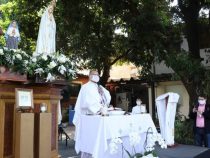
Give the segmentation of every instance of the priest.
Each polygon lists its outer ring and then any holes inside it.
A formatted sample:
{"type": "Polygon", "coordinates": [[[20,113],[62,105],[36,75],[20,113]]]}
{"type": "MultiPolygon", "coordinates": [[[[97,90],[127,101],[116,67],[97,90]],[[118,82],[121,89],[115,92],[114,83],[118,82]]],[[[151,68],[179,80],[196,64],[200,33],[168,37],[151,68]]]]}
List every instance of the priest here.
{"type": "MultiPolygon", "coordinates": [[[[95,70],[91,70],[89,74],[89,82],[85,84],[82,86],[77,99],[75,107],[75,114],[73,120],[73,124],[74,124],[76,128],[75,133],[75,141],[76,141],[75,145],[75,149],[77,153],[79,153],[79,149],[80,133],[81,133],[80,126],[80,119],[81,115],[87,115],[85,114],[95,115],[100,113],[104,107],[108,107],[109,104],[111,100],[111,97],[109,91],[107,90],[102,86],[98,84],[100,78],[98,72],[95,70]]],[[[81,158],[90,158],[92,157],[91,154],[83,152],[82,151],[81,158]]]]}

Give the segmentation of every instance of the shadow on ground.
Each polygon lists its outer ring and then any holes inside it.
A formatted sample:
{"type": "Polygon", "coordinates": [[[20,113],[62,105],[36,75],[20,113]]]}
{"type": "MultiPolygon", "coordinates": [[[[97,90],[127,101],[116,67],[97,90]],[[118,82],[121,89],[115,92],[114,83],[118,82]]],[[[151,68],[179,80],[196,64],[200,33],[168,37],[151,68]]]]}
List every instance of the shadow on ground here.
{"type": "Polygon", "coordinates": [[[58,145],[59,154],[61,155],[61,158],[79,158],[80,156],[76,154],[74,147],[75,144],[73,140],[68,140],[68,143],[66,147],[66,144],[65,139],[61,140],[63,141],[59,140],[58,145]]]}
{"type": "Polygon", "coordinates": [[[65,134],[62,134],[60,137],[59,135],[58,147],[58,151],[61,157],[62,158],[80,158],[80,155],[77,155],[74,148],[75,144],[74,138],[75,128],[74,126],[68,126],[70,125],[63,127],[63,129],[70,139],[70,141],[68,138],[67,143],[67,147],[66,144],[66,138],[65,134]],[[62,140],[61,138],[62,136],[62,140]]]}

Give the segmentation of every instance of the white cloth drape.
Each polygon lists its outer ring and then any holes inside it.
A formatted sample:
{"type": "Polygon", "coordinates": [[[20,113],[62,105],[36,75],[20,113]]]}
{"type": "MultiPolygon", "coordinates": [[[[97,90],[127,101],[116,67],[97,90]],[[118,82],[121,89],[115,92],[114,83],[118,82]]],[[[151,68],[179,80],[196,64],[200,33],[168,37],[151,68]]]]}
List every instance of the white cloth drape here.
{"type": "Polygon", "coordinates": [[[175,118],[177,103],[179,99],[179,95],[175,93],[170,92],[165,94],[164,94],[156,98],[156,103],[159,120],[159,121],[161,132],[162,137],[165,139],[167,145],[174,145],[174,126],[175,118]],[[167,99],[168,96],[168,101],[167,99]]]}
{"type": "MultiPolygon", "coordinates": [[[[133,146],[130,145],[129,136],[130,132],[136,132],[140,135],[141,140],[139,144],[135,146],[136,152],[140,153],[144,152],[144,143],[146,139],[146,133],[150,127],[154,133],[158,133],[155,126],[150,115],[151,114],[136,114],[134,115],[116,115],[105,117],[97,115],[89,116],[91,115],[81,115],[80,126],[81,131],[80,136],[80,141],[75,141],[75,145],[78,151],[85,152],[91,154],[93,158],[122,158],[122,147],[119,143],[117,153],[113,154],[110,153],[110,146],[109,146],[111,139],[118,138],[122,138],[124,148],[133,154],[133,146]]],[[[129,157],[124,150],[124,154],[123,158],[129,158],[129,157]]]]}
{"type": "Polygon", "coordinates": [[[132,110],[132,114],[136,114],[145,113],[146,111],[146,107],[143,105],[137,105],[133,107],[132,110]]]}
{"type": "Polygon", "coordinates": [[[41,20],[39,28],[39,32],[37,41],[36,50],[34,55],[44,54],[48,55],[55,52],[56,50],[55,38],[56,32],[56,24],[53,16],[52,14],[50,18],[50,15],[48,11],[48,7],[43,14],[41,20]]]}
{"type": "Polygon", "coordinates": [[[60,99],[58,102],[58,125],[61,124],[62,119],[61,106],[60,99]]]}
{"type": "MultiPolygon", "coordinates": [[[[101,101],[101,97],[98,91],[98,86],[97,84],[90,81],[89,82],[85,84],[82,86],[78,96],[77,101],[75,107],[75,114],[73,120],[73,124],[76,126],[75,131],[75,141],[80,141],[80,120],[82,118],[80,118],[82,114],[95,114],[99,111],[102,106],[101,101]]],[[[106,105],[109,105],[111,98],[109,91],[108,91],[103,87],[102,87],[104,94],[106,98],[106,105]]],[[[79,150],[77,146],[75,146],[76,151],[79,152],[79,150]]]]}

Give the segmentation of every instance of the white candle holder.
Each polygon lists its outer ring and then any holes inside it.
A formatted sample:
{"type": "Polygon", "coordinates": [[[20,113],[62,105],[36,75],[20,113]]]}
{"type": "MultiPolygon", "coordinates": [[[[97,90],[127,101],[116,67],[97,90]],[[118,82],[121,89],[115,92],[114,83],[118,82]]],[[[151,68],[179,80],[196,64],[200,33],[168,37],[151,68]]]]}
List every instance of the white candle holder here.
{"type": "Polygon", "coordinates": [[[40,111],[43,113],[47,112],[47,105],[44,103],[43,102],[40,106],[40,111]]]}

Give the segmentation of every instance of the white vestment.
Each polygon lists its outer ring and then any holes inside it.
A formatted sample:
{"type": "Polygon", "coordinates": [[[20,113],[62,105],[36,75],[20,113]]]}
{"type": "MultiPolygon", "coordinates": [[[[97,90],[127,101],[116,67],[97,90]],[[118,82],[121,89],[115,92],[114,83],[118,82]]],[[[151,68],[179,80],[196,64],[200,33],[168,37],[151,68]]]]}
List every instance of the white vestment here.
{"type": "Polygon", "coordinates": [[[174,126],[175,118],[177,103],[179,99],[179,95],[175,93],[170,92],[165,94],[164,94],[156,98],[156,103],[158,115],[160,127],[162,137],[165,139],[167,145],[174,145],[174,126]],[[167,99],[168,96],[168,101],[167,99]]]}
{"type": "Polygon", "coordinates": [[[143,105],[137,105],[133,107],[132,110],[132,114],[136,114],[145,113],[146,111],[146,107],[143,105]]]}
{"type": "Polygon", "coordinates": [[[48,7],[43,14],[41,20],[39,28],[39,32],[37,41],[36,50],[34,55],[36,56],[41,54],[45,54],[48,55],[56,52],[55,35],[56,37],[56,24],[52,13],[51,17],[48,11],[48,7]]]}
{"type": "MultiPolygon", "coordinates": [[[[82,86],[77,99],[75,107],[75,114],[73,119],[73,123],[75,126],[76,127],[75,132],[75,141],[80,141],[79,139],[80,137],[80,133],[82,132],[80,129],[80,118],[82,114],[97,114],[97,113],[100,109],[103,106],[101,102],[102,98],[98,90],[98,84],[95,83],[91,81],[90,81],[82,86]]],[[[103,88],[104,95],[106,99],[106,105],[109,105],[111,98],[109,91],[105,89],[105,88],[101,86],[102,90],[103,88]]],[[[75,149],[78,154],[79,152],[79,147],[75,145],[75,149]]],[[[78,144],[80,143],[75,143],[78,144]]]]}

